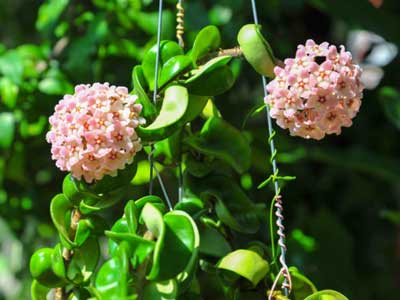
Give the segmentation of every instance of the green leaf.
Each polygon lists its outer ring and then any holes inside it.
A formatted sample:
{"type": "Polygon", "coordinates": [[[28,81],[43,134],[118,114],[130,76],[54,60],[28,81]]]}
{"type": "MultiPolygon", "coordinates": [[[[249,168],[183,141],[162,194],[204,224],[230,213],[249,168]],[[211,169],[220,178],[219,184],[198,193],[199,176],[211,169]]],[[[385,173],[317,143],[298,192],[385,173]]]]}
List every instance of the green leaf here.
{"type": "Polygon", "coordinates": [[[142,106],[142,110],[141,115],[147,120],[152,120],[156,117],[157,112],[155,107],[149,98],[146,92],[147,84],[146,80],[143,74],[143,70],[142,66],[138,65],[133,68],[132,73],[132,81],[135,93],[138,97],[138,101],[142,106]]]}
{"type": "Polygon", "coordinates": [[[399,129],[400,129],[400,92],[396,89],[393,87],[385,86],[387,87],[382,87],[379,91],[379,95],[380,101],[382,105],[386,116],[391,123],[399,129]]]}
{"type": "Polygon", "coordinates": [[[64,260],[62,253],[63,251],[62,247],[60,243],[59,243],[54,247],[52,255],[52,269],[55,275],[60,278],[64,279],[66,275],[65,265],[64,260]]]}
{"type": "Polygon", "coordinates": [[[86,240],[86,241],[81,247],[74,249],[74,253],[69,263],[67,270],[67,275],[68,279],[78,285],[88,281],[94,273],[95,270],[100,257],[100,250],[98,242],[96,238],[92,237],[86,240]]]}
{"type": "Polygon", "coordinates": [[[315,293],[312,295],[304,299],[305,300],[347,300],[349,299],[340,293],[333,290],[324,290],[315,293]]]}
{"type": "Polygon", "coordinates": [[[204,203],[199,198],[195,197],[186,197],[184,196],[182,200],[175,205],[175,210],[180,210],[184,211],[190,215],[192,216],[204,210],[204,203]]]}
{"type": "MultiPolygon", "coordinates": [[[[159,205],[164,205],[163,202],[163,201],[160,197],[153,195],[147,195],[149,196],[145,196],[135,201],[136,207],[141,211],[146,204],[149,203],[154,204],[152,205],[158,208],[159,208],[159,205]]],[[[162,209],[161,211],[163,211],[162,209]]]]}
{"type": "Polygon", "coordinates": [[[231,88],[235,80],[231,69],[229,67],[225,66],[231,61],[232,57],[228,56],[220,56],[212,59],[192,72],[190,77],[185,81],[185,83],[189,90],[191,94],[199,95],[204,96],[213,96],[221,94],[230,88],[231,88]]]}
{"type": "MultiPolygon", "coordinates": [[[[142,160],[137,162],[137,171],[135,177],[132,179],[131,184],[135,186],[140,185],[147,184],[150,180],[150,165],[148,160],[142,160]]],[[[164,166],[159,163],[155,160],[154,165],[160,173],[164,168],[164,166]]],[[[153,174],[153,180],[156,176],[156,174],[154,171],[153,174]]]]}
{"type": "Polygon", "coordinates": [[[218,117],[210,117],[204,125],[199,135],[192,135],[185,139],[184,142],[196,150],[203,154],[213,156],[226,162],[232,166],[237,172],[242,173],[246,171],[251,166],[251,149],[245,136],[237,129],[218,117]]]}
{"type": "Polygon", "coordinates": [[[185,123],[191,122],[193,120],[198,116],[200,115],[207,103],[209,99],[209,97],[205,96],[201,96],[189,94],[189,103],[188,107],[184,116],[185,123]]]}
{"type": "Polygon", "coordinates": [[[62,194],[57,194],[51,201],[50,208],[50,212],[52,220],[55,226],[59,233],[63,237],[63,241],[65,242],[64,246],[70,249],[77,245],[69,238],[69,234],[67,230],[66,219],[66,214],[72,211],[73,207],[72,203],[62,194]]]}
{"type": "Polygon", "coordinates": [[[292,280],[292,293],[294,300],[303,300],[308,296],[312,294],[317,292],[317,290],[314,284],[306,277],[302,274],[294,267],[290,267],[289,270],[292,280]]]}
{"type": "Polygon", "coordinates": [[[40,6],[38,14],[38,18],[36,22],[36,26],[37,30],[49,36],[55,27],[58,20],[61,15],[68,5],[69,0],[48,0],[40,6]]]}
{"type": "Polygon", "coordinates": [[[230,253],[221,259],[217,266],[220,269],[228,270],[237,274],[245,278],[251,282],[255,286],[266,276],[269,270],[269,265],[267,261],[266,261],[256,253],[249,250],[240,249],[230,253]]]}
{"type": "Polygon", "coordinates": [[[0,95],[3,103],[7,108],[12,109],[16,106],[19,89],[17,85],[7,77],[2,77],[0,80],[0,95]]]}
{"type": "Polygon", "coordinates": [[[0,73],[1,73],[15,84],[19,85],[21,84],[24,71],[24,66],[22,57],[20,56],[16,50],[11,50],[0,56],[0,73]]]}
{"type": "Polygon", "coordinates": [[[164,98],[161,109],[159,114],[152,124],[146,127],[138,126],[137,131],[138,135],[144,140],[160,140],[165,138],[172,134],[182,123],[182,120],[188,106],[188,92],[186,88],[182,86],[177,85],[173,85],[166,89],[164,98]]]}
{"type": "Polygon", "coordinates": [[[142,217],[149,231],[153,233],[157,238],[157,240],[153,256],[153,264],[147,279],[157,281],[170,279],[176,276],[183,271],[191,260],[192,254],[199,245],[199,236],[196,225],[189,215],[182,211],[173,211],[166,214],[163,219],[160,211],[153,205],[147,202],[142,211],[142,217]],[[171,259],[179,256],[179,260],[171,259]]]}
{"type": "Polygon", "coordinates": [[[47,300],[47,294],[50,292],[51,288],[45,286],[40,284],[37,280],[33,280],[31,286],[31,299],[34,300],[47,300]]]}
{"type": "Polygon", "coordinates": [[[228,253],[232,250],[230,245],[223,236],[217,229],[206,226],[203,226],[199,228],[200,230],[200,246],[199,250],[201,254],[207,255],[220,258],[228,253]]]}
{"type": "Polygon", "coordinates": [[[203,28],[197,35],[195,39],[191,53],[191,56],[194,64],[212,50],[216,50],[220,46],[221,40],[220,32],[216,26],[211,25],[203,28]]]}
{"type": "Polygon", "coordinates": [[[45,94],[52,95],[62,95],[73,92],[73,87],[71,83],[67,79],[63,73],[57,68],[51,68],[45,75],[43,79],[39,82],[38,87],[39,91],[45,94]]]}
{"type": "Polygon", "coordinates": [[[13,114],[8,112],[3,112],[1,113],[0,114],[0,148],[6,149],[10,147],[13,141],[14,137],[15,126],[15,122],[13,114]]]}
{"type": "Polygon", "coordinates": [[[123,261],[127,259],[122,252],[121,254],[113,257],[104,263],[99,270],[96,277],[95,284],[99,300],[122,300],[120,299],[132,300],[135,298],[131,297],[127,297],[129,293],[127,283],[128,269],[128,265],[123,261]]]}
{"type": "MultiPolygon", "coordinates": [[[[154,45],[145,55],[143,59],[142,66],[144,77],[146,78],[150,91],[154,90],[154,82],[155,70],[157,51],[157,45],[154,45]]],[[[160,65],[159,72],[161,72],[161,67],[171,58],[178,55],[183,55],[183,50],[176,42],[164,40],[160,44],[160,59],[159,63],[160,65]]],[[[157,75],[160,76],[160,73],[157,75]]]]}
{"type": "Polygon", "coordinates": [[[53,269],[53,258],[54,250],[50,248],[43,248],[37,250],[32,256],[30,260],[30,271],[32,276],[36,281],[42,285],[50,288],[55,287],[60,287],[65,285],[65,281],[61,278],[57,276],[53,269]]]}
{"type": "Polygon", "coordinates": [[[143,299],[146,300],[175,300],[177,296],[177,289],[178,291],[176,280],[172,279],[171,280],[156,282],[150,282],[144,287],[143,294],[143,299]]]}
{"type": "Polygon", "coordinates": [[[258,231],[260,224],[260,219],[266,214],[265,205],[253,203],[235,182],[234,183],[230,177],[219,175],[210,175],[203,178],[197,178],[190,176],[185,176],[185,184],[192,192],[203,199],[215,200],[215,211],[220,221],[235,230],[239,232],[252,234],[258,231]]]}
{"type": "Polygon", "coordinates": [[[191,58],[185,55],[178,55],[173,57],[172,57],[167,61],[165,63],[162,67],[158,84],[160,88],[161,88],[178,77],[180,75],[187,71],[191,66],[192,64],[191,58]]]}
{"type": "MultiPolygon", "coordinates": [[[[154,241],[147,240],[141,237],[131,233],[125,232],[115,232],[115,228],[113,226],[113,231],[105,231],[106,236],[110,238],[114,243],[119,244],[125,241],[129,246],[131,262],[134,268],[135,267],[140,264],[142,264],[154,249],[155,245],[154,241]]],[[[110,243],[110,248],[113,250],[109,253],[115,256],[116,250],[115,246],[110,243]]]]}
{"type": "Polygon", "coordinates": [[[125,206],[124,211],[124,215],[127,221],[129,233],[135,233],[137,229],[138,225],[138,210],[133,200],[129,200],[125,206]]]}
{"type": "Polygon", "coordinates": [[[241,49],[246,59],[253,67],[257,72],[264,76],[271,78],[275,77],[273,70],[275,66],[275,59],[271,48],[267,41],[265,40],[260,31],[262,26],[254,24],[247,24],[241,28],[238,34],[237,39],[241,49]]]}

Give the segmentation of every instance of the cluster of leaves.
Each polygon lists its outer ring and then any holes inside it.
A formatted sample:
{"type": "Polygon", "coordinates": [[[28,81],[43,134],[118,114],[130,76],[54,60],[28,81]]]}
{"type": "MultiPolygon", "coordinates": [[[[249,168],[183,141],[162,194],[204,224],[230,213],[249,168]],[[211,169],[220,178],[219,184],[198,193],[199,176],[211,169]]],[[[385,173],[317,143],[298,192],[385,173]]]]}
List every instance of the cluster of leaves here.
{"type": "MultiPolygon", "coordinates": [[[[45,245],[55,245],[57,233],[52,227],[47,202],[58,192],[63,178],[50,159],[49,150],[44,138],[48,119],[59,96],[71,91],[73,84],[103,81],[129,86],[132,65],[141,62],[146,52],[154,45],[157,19],[157,0],[95,0],[89,1],[47,0],[0,2],[0,18],[5,29],[0,34],[0,103],[0,233],[0,272],[3,280],[0,284],[0,299],[28,298],[31,275],[25,266],[34,250],[45,245]]],[[[351,128],[344,131],[340,137],[331,137],[317,146],[307,141],[289,137],[284,131],[278,130],[276,140],[279,150],[277,158],[281,170],[298,177],[284,192],[288,245],[288,261],[313,278],[319,288],[337,288],[353,299],[395,298],[397,294],[396,235],[400,221],[398,209],[398,188],[400,163],[397,156],[399,150],[398,131],[400,99],[398,86],[400,70],[397,57],[394,63],[385,67],[384,88],[365,93],[361,111],[351,128]]],[[[353,28],[370,30],[398,45],[400,41],[398,24],[399,1],[386,0],[379,10],[373,8],[368,1],[320,0],[278,1],[257,1],[261,21],[276,55],[281,58],[293,56],[296,46],[311,37],[320,42],[327,40],[336,44],[345,44],[348,33],[353,28]]],[[[242,25],[251,20],[249,0],[194,0],[185,2],[186,45],[192,45],[198,28],[211,23],[218,26],[224,37],[222,47],[236,45],[236,34],[242,25]]],[[[214,99],[192,123],[192,128],[196,130],[205,126],[201,118],[220,117],[239,128],[247,112],[262,103],[262,91],[257,74],[238,59],[229,63],[237,82],[230,90],[214,99]]],[[[235,172],[220,174],[226,176],[252,200],[263,202],[273,197],[270,189],[257,190],[257,183],[262,181],[268,171],[268,153],[266,145],[265,114],[260,114],[248,120],[243,136],[251,143],[252,156],[249,170],[239,175],[235,172]]],[[[184,153],[182,160],[186,166],[186,183],[202,181],[201,172],[212,175],[209,165],[217,163],[213,172],[227,169],[227,163],[223,163],[212,154],[203,154],[184,143],[179,153],[184,153]],[[188,170],[195,165],[198,175],[192,175],[188,170]]],[[[252,239],[269,244],[265,217],[260,220],[260,230],[254,234],[242,233],[220,221],[215,211],[207,215],[218,225],[232,249],[249,249],[252,239]]],[[[126,194],[123,199],[137,199],[146,194],[149,177],[147,158],[144,154],[137,156],[138,170],[134,179],[123,190],[126,194]]],[[[162,146],[156,164],[174,201],[176,185],[176,156],[166,154],[170,148],[162,146]]],[[[162,35],[164,39],[175,39],[175,1],[169,0],[165,2],[162,35]]],[[[124,202],[115,200],[116,204],[100,213],[110,225],[123,210],[124,202]]],[[[205,211],[221,200],[209,194],[219,192],[218,186],[204,195],[205,211]]],[[[196,69],[191,67],[172,82],[185,87],[186,73],[196,69]]],[[[276,271],[272,257],[266,254],[263,258],[270,263],[270,272],[276,271]]],[[[215,266],[222,256],[206,259],[215,266]]],[[[215,298],[219,289],[212,289],[207,298],[215,298]]],[[[150,99],[152,94],[145,80],[144,89],[150,99]]],[[[186,138],[191,131],[180,125],[186,138]]],[[[241,213],[229,208],[232,216],[237,217],[241,213]]],[[[107,251],[100,251],[100,264],[107,251]]],[[[64,226],[69,230],[69,212],[64,226]]],[[[196,195],[195,187],[185,192],[196,195]]],[[[261,281],[257,287],[270,288],[261,281]]],[[[201,223],[193,216],[201,231],[201,223]]],[[[155,193],[162,193],[156,184],[155,193]]],[[[235,153],[234,160],[242,157],[235,153]]],[[[157,147],[165,142],[156,142],[157,147]]]]}
{"type": "MultiPolygon", "coordinates": [[[[265,205],[252,202],[233,177],[250,169],[251,151],[248,138],[240,131],[222,119],[221,115],[215,112],[207,115],[205,105],[214,106],[212,97],[222,93],[231,87],[234,81],[233,71],[228,64],[232,56],[212,56],[219,47],[221,39],[219,30],[214,26],[207,26],[199,32],[190,51],[186,55],[177,43],[167,40],[162,41],[159,50],[160,63],[159,74],[154,74],[157,55],[157,46],[152,47],[144,56],[142,64],[133,68],[132,78],[134,90],[143,106],[143,114],[150,124],[139,128],[138,133],[143,142],[149,141],[154,149],[154,158],[167,167],[174,168],[181,163],[185,165],[183,198],[168,210],[164,201],[157,196],[145,196],[135,201],[131,200],[126,203],[123,217],[118,219],[108,231],[106,222],[98,213],[102,210],[113,205],[122,198],[122,191],[131,181],[136,171],[135,163],[120,172],[117,178],[108,177],[92,185],[75,180],[69,175],[64,179],[63,192],[53,198],[50,208],[52,219],[60,237],[60,243],[53,248],[43,248],[36,251],[31,258],[30,268],[34,280],[31,291],[33,300],[43,300],[52,288],[57,288],[70,299],[144,299],[148,300],[165,299],[207,299],[211,297],[223,299],[261,299],[266,296],[276,273],[270,266],[270,262],[276,267],[276,257],[271,257],[267,245],[251,238],[244,242],[239,242],[244,236],[257,233],[267,213],[265,205]],[[102,234],[108,238],[108,259],[97,268],[100,259],[99,238],[102,234]],[[161,99],[154,106],[149,97],[156,85],[161,99]],[[196,132],[194,121],[203,113],[203,126],[196,132]]],[[[294,286],[293,295],[295,300],[332,299],[347,299],[342,295],[330,290],[317,293],[315,286],[295,268],[291,268],[294,286]]],[[[288,299],[276,291],[275,299],[288,299]]],[[[253,31],[259,34],[258,28],[250,25],[253,31]]],[[[238,37],[243,36],[243,29],[238,37]]]]}

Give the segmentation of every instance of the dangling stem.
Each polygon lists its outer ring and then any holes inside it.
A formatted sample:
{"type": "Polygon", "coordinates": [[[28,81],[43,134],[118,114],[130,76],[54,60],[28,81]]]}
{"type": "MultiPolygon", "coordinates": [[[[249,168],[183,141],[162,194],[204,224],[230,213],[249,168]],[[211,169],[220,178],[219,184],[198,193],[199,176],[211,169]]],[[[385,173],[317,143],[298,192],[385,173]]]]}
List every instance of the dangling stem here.
{"type": "Polygon", "coordinates": [[[176,6],[177,10],[176,19],[177,23],[176,30],[176,36],[179,44],[183,49],[184,47],[184,43],[183,36],[185,28],[184,27],[184,19],[185,13],[183,5],[183,0],[178,0],[178,2],[176,6]]]}

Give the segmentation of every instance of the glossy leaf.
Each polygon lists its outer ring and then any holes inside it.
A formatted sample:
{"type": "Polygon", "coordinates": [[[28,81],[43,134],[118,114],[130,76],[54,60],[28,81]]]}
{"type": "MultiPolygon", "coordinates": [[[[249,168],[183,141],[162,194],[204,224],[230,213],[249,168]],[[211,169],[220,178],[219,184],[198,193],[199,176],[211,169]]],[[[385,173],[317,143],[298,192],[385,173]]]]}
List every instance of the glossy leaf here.
{"type": "Polygon", "coordinates": [[[147,120],[153,120],[157,113],[156,109],[146,92],[147,87],[147,83],[145,78],[143,72],[142,66],[138,65],[133,68],[132,73],[132,81],[135,93],[138,97],[138,101],[142,106],[142,110],[141,115],[147,120]]]}
{"type": "Polygon", "coordinates": [[[198,248],[199,242],[199,236],[196,225],[189,215],[181,211],[173,211],[166,214],[163,219],[160,211],[148,202],[143,209],[142,213],[142,217],[149,231],[153,233],[157,238],[157,240],[153,256],[153,264],[149,275],[147,276],[148,280],[158,280],[156,281],[171,279],[183,271],[191,259],[193,251],[198,248]],[[179,257],[179,260],[171,260],[171,257],[179,257]]]}
{"type": "Polygon", "coordinates": [[[43,248],[36,251],[32,256],[30,260],[30,271],[32,276],[36,281],[42,285],[47,287],[51,287],[64,286],[66,282],[62,278],[58,277],[53,269],[53,256],[54,250],[50,248],[43,248]]]}
{"type": "Polygon", "coordinates": [[[188,70],[192,64],[191,58],[185,55],[178,55],[173,57],[172,57],[167,61],[165,63],[162,68],[160,75],[159,82],[159,86],[160,88],[164,86],[168,83],[175,79],[178,76],[182,74],[188,70]]]}
{"type": "Polygon", "coordinates": [[[205,96],[191,95],[189,95],[189,104],[185,114],[184,119],[185,123],[190,122],[200,115],[206,105],[208,101],[209,97],[205,96]]]}
{"type": "MultiPolygon", "coordinates": [[[[145,55],[143,59],[142,65],[144,77],[145,77],[148,83],[149,89],[152,91],[154,88],[154,83],[155,69],[157,50],[157,45],[154,45],[145,55]]],[[[171,58],[178,55],[183,55],[183,50],[176,42],[164,40],[160,44],[160,66],[159,70],[161,73],[161,67],[171,58]]]]}
{"type": "Polygon", "coordinates": [[[138,127],[137,130],[139,136],[144,140],[158,140],[163,139],[171,135],[182,122],[181,122],[184,115],[188,106],[188,92],[186,88],[182,86],[177,85],[173,85],[166,89],[164,98],[161,109],[159,114],[152,124],[146,127],[138,127]]]}
{"type": "Polygon", "coordinates": [[[127,221],[128,225],[128,229],[130,233],[135,233],[137,229],[138,225],[138,210],[133,200],[129,200],[125,206],[124,211],[124,215],[127,221]]]}
{"type": "Polygon", "coordinates": [[[256,253],[249,250],[240,249],[230,253],[221,259],[217,266],[221,269],[227,270],[235,273],[245,278],[251,282],[255,286],[266,276],[269,270],[269,265],[267,261],[266,261],[256,253]]]}
{"type": "Polygon", "coordinates": [[[100,252],[99,245],[97,239],[93,238],[89,238],[81,247],[74,249],[74,253],[69,263],[67,271],[67,275],[68,279],[72,281],[76,284],[80,284],[89,280],[93,274],[95,270],[100,256],[100,252]]]}
{"type": "Polygon", "coordinates": [[[148,203],[150,203],[154,206],[158,208],[158,205],[163,204],[163,200],[159,197],[154,195],[147,195],[149,196],[145,196],[135,201],[135,203],[136,207],[140,210],[142,210],[144,206],[148,203]]]}
{"type": "Polygon", "coordinates": [[[220,46],[221,40],[220,32],[216,26],[211,25],[203,28],[197,35],[195,39],[191,53],[191,56],[194,64],[200,59],[203,58],[206,54],[213,50],[216,50],[220,46]]]}
{"type": "Polygon", "coordinates": [[[7,112],[4,112],[0,113],[0,148],[6,149],[10,147],[14,139],[15,123],[14,117],[12,113],[7,112]]]}
{"type": "Polygon", "coordinates": [[[66,217],[67,212],[71,212],[73,208],[72,203],[62,194],[57,194],[52,200],[50,206],[50,212],[52,220],[55,226],[59,233],[63,238],[63,242],[65,242],[64,246],[65,246],[71,249],[77,245],[69,238],[69,234],[67,230],[66,217]]]}
{"type": "Polygon", "coordinates": [[[45,286],[40,284],[37,280],[33,280],[31,286],[31,300],[47,300],[47,294],[50,292],[51,288],[45,286]]]}
{"type": "Polygon", "coordinates": [[[114,256],[103,264],[99,270],[96,277],[95,283],[95,287],[100,300],[114,300],[127,299],[128,290],[126,280],[128,270],[126,264],[123,263],[123,259],[119,256],[114,256]]]}
{"type": "Polygon", "coordinates": [[[349,299],[337,291],[331,290],[324,290],[315,293],[304,299],[305,300],[347,300],[349,299]]]}
{"type": "Polygon", "coordinates": [[[177,295],[177,285],[176,280],[172,279],[170,280],[158,282],[150,282],[144,287],[143,294],[143,300],[175,300],[177,295]]]}
{"type": "Polygon", "coordinates": [[[213,156],[226,162],[232,166],[237,172],[241,173],[245,171],[250,167],[251,161],[251,149],[248,141],[240,131],[228,123],[221,119],[216,117],[212,117],[205,123],[199,135],[193,135],[185,139],[185,143],[201,153],[213,156]]]}
{"type": "Polygon", "coordinates": [[[175,205],[175,210],[180,210],[184,211],[190,215],[192,216],[197,214],[203,210],[204,210],[204,203],[198,198],[193,196],[189,197],[184,196],[182,200],[175,205]]]}
{"type": "Polygon", "coordinates": [[[234,81],[234,77],[232,72],[230,68],[226,66],[232,58],[229,56],[223,56],[214,58],[198,69],[192,72],[192,76],[184,82],[189,90],[191,94],[203,96],[213,96],[221,94],[227,90],[233,85],[234,81]]]}
{"type": "MultiPolygon", "coordinates": [[[[143,238],[134,234],[126,232],[127,233],[110,231],[106,231],[105,233],[111,240],[117,244],[124,242],[129,245],[131,264],[135,267],[140,264],[142,264],[145,260],[151,253],[154,249],[155,245],[155,242],[143,238]]],[[[110,252],[113,256],[116,252],[115,248],[112,248],[112,252],[110,252]]]]}
{"type": "Polygon", "coordinates": [[[241,49],[246,59],[252,66],[257,72],[264,76],[271,78],[275,77],[273,70],[275,66],[275,59],[271,47],[261,34],[261,26],[254,24],[248,24],[243,26],[239,32],[237,39],[241,49]]]}

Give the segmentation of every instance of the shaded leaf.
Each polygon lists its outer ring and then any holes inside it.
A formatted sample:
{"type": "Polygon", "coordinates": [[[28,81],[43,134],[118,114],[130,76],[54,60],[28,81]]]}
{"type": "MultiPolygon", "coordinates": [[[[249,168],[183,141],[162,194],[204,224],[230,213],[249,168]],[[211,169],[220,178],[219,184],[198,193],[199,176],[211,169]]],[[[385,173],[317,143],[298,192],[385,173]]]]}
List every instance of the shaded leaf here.
{"type": "Polygon", "coordinates": [[[10,147],[14,139],[15,123],[14,117],[12,113],[7,112],[4,112],[0,113],[0,148],[6,149],[10,147]]]}

